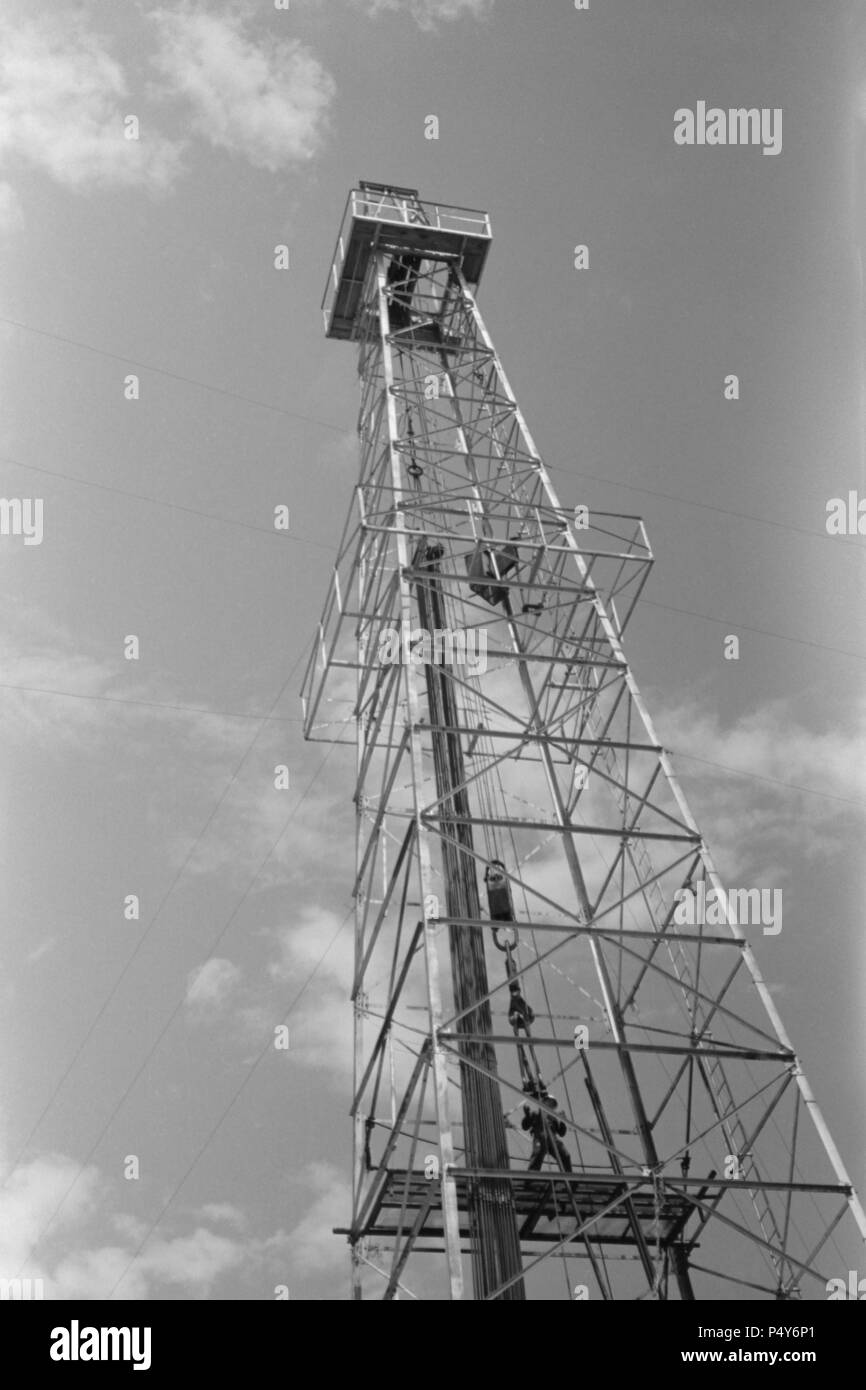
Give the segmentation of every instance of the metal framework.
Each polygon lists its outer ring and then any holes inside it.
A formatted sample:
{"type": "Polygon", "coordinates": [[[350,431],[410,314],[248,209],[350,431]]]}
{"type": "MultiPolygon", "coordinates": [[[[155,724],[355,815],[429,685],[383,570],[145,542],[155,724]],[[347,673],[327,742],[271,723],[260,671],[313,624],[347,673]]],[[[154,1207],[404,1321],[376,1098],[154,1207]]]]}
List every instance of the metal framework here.
{"type": "Polygon", "coordinates": [[[350,1240],[355,1298],[826,1298],[826,1282],[861,1261],[866,1219],[748,943],[657,736],[624,655],[622,637],[653,560],[640,519],[561,507],[474,300],[491,236],[487,214],[421,201],[415,190],[363,183],[350,196],[323,306],[327,334],[359,345],[361,468],[303,689],[305,736],[356,745],[354,1196],[350,1240]],[[717,920],[687,907],[714,897],[717,920]]]}

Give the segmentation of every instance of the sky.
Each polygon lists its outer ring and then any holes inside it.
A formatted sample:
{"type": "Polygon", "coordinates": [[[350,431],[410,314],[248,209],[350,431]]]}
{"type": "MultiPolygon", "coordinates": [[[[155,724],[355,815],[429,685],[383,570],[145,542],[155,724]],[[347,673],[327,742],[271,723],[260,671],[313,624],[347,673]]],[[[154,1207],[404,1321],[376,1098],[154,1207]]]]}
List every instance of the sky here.
{"type": "Polygon", "coordinates": [[[0,24],[0,464],[3,498],[42,500],[42,542],[0,535],[0,851],[0,1277],[43,1277],[48,1297],[129,1298],[347,1298],[347,1249],[330,1231],[347,1219],[350,1162],[352,751],[302,742],[298,689],[356,474],[357,380],[352,346],[324,339],[319,305],[346,196],[359,177],[417,187],[424,197],[489,211],[494,238],[478,301],[562,502],[644,516],[657,563],[628,632],[627,655],[724,878],[783,888],[784,931],[756,942],[757,955],[855,1184],[866,1190],[862,837],[866,782],[862,537],[827,534],[827,500],[865,490],[862,274],[866,36],[862,4],[776,0],[597,0],[583,13],[568,0],[308,0],[170,4],[1,0],[0,24]],[[783,110],[782,148],[677,146],[673,113],[698,103],[783,110]],[[291,1046],[275,1051],[272,1030],[286,1020],[291,1046]],[[723,659],[727,635],[740,636],[739,661],[723,659]],[[724,399],[729,373],[739,376],[739,400],[724,399]],[[589,247],[589,267],[575,270],[575,245],[589,247]],[[290,509],[288,533],[273,527],[279,506],[290,509]]]}

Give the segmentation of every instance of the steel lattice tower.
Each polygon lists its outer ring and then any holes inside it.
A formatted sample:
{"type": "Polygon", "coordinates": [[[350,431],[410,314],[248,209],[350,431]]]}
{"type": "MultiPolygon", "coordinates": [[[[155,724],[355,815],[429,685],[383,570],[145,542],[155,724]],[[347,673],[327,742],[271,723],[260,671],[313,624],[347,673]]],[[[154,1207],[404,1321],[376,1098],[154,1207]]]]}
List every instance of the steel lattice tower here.
{"type": "Polygon", "coordinates": [[[640,519],[561,507],[476,306],[475,294],[491,239],[487,214],[421,201],[415,190],[363,183],[350,194],[323,307],[327,335],[359,344],[361,469],[303,690],[306,736],[356,745],[354,1207],[349,1234],[356,1295],[472,1298],[825,1298],[827,1281],[861,1262],[866,1219],[741,927],[735,917],[625,659],[622,637],[653,560],[640,519]],[[694,910],[714,896],[722,921],[694,910]]]}

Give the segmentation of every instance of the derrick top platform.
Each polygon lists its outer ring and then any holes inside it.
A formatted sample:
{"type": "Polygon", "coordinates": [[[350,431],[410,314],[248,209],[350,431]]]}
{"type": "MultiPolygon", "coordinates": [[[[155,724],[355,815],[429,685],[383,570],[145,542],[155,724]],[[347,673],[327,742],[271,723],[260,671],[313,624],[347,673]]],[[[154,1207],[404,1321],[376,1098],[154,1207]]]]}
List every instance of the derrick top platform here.
{"type": "Polygon", "coordinates": [[[341,339],[352,339],[370,257],[376,249],[423,258],[453,258],[472,287],[479,283],[492,235],[487,212],[421,200],[416,189],[362,181],[349,194],[322,303],[326,336],[341,339]]]}

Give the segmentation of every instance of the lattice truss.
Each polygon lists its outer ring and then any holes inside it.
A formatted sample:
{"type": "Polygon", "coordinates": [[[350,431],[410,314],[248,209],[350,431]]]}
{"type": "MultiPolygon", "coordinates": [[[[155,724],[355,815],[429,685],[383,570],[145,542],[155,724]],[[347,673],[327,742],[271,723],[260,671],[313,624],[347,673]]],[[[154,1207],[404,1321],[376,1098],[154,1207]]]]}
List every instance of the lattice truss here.
{"type": "Polygon", "coordinates": [[[460,1297],[471,1281],[475,1297],[706,1298],[825,1298],[827,1280],[862,1263],[863,1214],[756,964],[749,941],[761,928],[683,922],[690,897],[723,887],[641,701],[620,640],[653,562],[643,526],[635,517],[594,513],[576,518],[560,506],[455,258],[424,259],[381,249],[370,259],[358,318],[361,470],[304,687],[306,736],[354,743],[357,750],[354,1207],[350,1231],[357,1297],[460,1297]],[[528,1071],[558,1100],[571,1174],[552,1150],[529,1172],[530,1141],[522,1126],[528,1071]],[[421,629],[465,634],[485,662],[409,662],[421,629]],[[494,921],[484,887],[487,867],[502,864],[513,903],[514,927],[494,921]],[[529,1037],[508,1019],[515,984],[535,1015],[529,1037]],[[404,660],[382,659],[391,633],[405,633],[404,660]]]}

